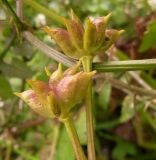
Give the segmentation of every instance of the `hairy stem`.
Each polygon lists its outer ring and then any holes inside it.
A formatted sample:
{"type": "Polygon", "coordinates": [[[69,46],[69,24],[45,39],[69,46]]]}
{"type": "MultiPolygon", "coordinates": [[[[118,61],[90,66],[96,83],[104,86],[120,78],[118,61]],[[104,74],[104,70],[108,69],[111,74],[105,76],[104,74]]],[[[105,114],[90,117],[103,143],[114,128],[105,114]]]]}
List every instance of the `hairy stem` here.
{"type": "Polygon", "coordinates": [[[77,160],[86,160],[86,157],[81,146],[78,136],[73,123],[70,117],[66,118],[68,119],[63,120],[63,124],[64,123],[68,134],[72,144],[77,160]]]}
{"type": "MultiPolygon", "coordinates": [[[[92,93],[92,81],[91,81],[88,87],[88,90],[87,91],[85,103],[86,107],[86,115],[87,131],[87,140],[88,158],[89,160],[93,160],[97,159],[95,157],[95,149],[94,138],[94,134],[93,117],[93,105],[92,98],[93,100],[92,93]]],[[[83,59],[82,60],[83,68],[85,72],[89,72],[92,71],[92,57],[90,56],[85,56],[81,58],[83,59]]]]}

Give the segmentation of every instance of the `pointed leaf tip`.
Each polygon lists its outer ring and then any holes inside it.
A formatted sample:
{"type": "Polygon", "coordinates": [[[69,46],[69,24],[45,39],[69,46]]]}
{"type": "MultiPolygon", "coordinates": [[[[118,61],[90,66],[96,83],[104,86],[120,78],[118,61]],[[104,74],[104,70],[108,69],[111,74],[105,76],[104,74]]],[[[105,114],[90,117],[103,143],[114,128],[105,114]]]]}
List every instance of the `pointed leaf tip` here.
{"type": "Polygon", "coordinates": [[[46,74],[48,77],[52,74],[51,73],[47,67],[44,68],[44,69],[46,73],[46,74]]]}
{"type": "Polygon", "coordinates": [[[120,36],[122,34],[126,31],[124,30],[120,30],[119,33],[120,36]]]}
{"type": "Polygon", "coordinates": [[[112,12],[108,14],[109,15],[104,16],[104,20],[107,22],[111,17],[112,16],[112,12]]]}
{"type": "Polygon", "coordinates": [[[62,63],[59,63],[58,66],[58,71],[62,72],[62,63]]]}
{"type": "Polygon", "coordinates": [[[90,72],[89,72],[91,76],[93,76],[98,72],[95,70],[90,72]]]}
{"type": "Polygon", "coordinates": [[[14,92],[13,94],[19,97],[21,96],[21,93],[17,92],[14,92]]]}
{"type": "Polygon", "coordinates": [[[46,26],[42,28],[42,30],[49,34],[50,32],[50,27],[46,26]]]}
{"type": "Polygon", "coordinates": [[[33,84],[33,80],[26,80],[27,83],[31,86],[33,84]]]}

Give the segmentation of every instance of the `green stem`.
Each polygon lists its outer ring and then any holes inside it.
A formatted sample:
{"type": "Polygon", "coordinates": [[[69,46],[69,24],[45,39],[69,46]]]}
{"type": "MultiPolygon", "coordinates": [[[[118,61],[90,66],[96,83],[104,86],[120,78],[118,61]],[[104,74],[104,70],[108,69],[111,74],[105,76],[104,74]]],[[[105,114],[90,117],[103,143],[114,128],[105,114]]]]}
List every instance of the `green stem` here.
{"type": "Polygon", "coordinates": [[[78,136],[73,123],[70,117],[68,117],[68,118],[62,121],[63,122],[65,126],[70,139],[75,153],[77,160],[86,160],[86,157],[81,146],[78,136]]]}
{"type": "Polygon", "coordinates": [[[140,146],[143,144],[144,140],[143,130],[140,117],[139,118],[139,114],[136,114],[135,118],[134,119],[133,124],[136,134],[137,141],[140,146]]]}
{"type": "Polygon", "coordinates": [[[12,140],[8,140],[6,145],[7,149],[6,147],[6,153],[5,160],[11,160],[11,155],[13,147],[12,142],[12,140]]]}
{"type": "MultiPolygon", "coordinates": [[[[144,60],[136,60],[118,61],[114,61],[99,63],[93,63],[93,70],[97,70],[99,72],[110,72],[125,71],[146,70],[155,69],[156,67],[156,59],[146,59],[144,60]]],[[[41,41],[34,35],[28,31],[22,32],[25,39],[38,49],[42,51],[42,53],[51,58],[51,59],[55,59],[55,60],[60,62],[67,66],[73,66],[76,62],[74,59],[70,58],[63,54],[50,47],[41,41]]]]}
{"type": "Polygon", "coordinates": [[[155,121],[150,114],[146,111],[143,111],[142,109],[141,114],[142,118],[143,118],[147,121],[145,122],[149,122],[147,123],[152,127],[155,132],[156,132],[156,126],[155,121]]]}
{"type": "MultiPolygon", "coordinates": [[[[93,122],[93,105],[92,98],[93,100],[92,93],[92,80],[88,87],[88,90],[87,90],[85,103],[86,107],[86,116],[87,132],[87,142],[88,146],[87,144],[88,150],[88,158],[89,160],[93,160],[97,159],[95,157],[95,152],[94,135],[94,131],[93,127],[94,129],[93,122]]],[[[82,60],[83,68],[85,72],[89,72],[92,71],[92,62],[93,58],[90,56],[86,56],[82,57],[82,60]]]]}
{"type": "Polygon", "coordinates": [[[3,3],[12,15],[16,24],[17,24],[19,28],[22,28],[23,26],[23,24],[19,18],[16,14],[14,10],[13,10],[11,6],[7,0],[2,0],[3,3]]]}
{"type": "Polygon", "coordinates": [[[139,70],[154,69],[156,66],[156,59],[148,59],[143,60],[133,60],[117,61],[106,62],[100,63],[94,63],[93,65],[93,69],[97,70],[99,72],[107,72],[126,71],[139,70]]]}
{"type": "Polygon", "coordinates": [[[64,23],[63,18],[56,13],[56,12],[51,9],[49,9],[46,7],[45,7],[37,2],[33,0],[24,0],[24,3],[28,5],[35,10],[46,15],[48,17],[53,20],[59,24],[64,25],[64,23]]]}
{"type": "Polygon", "coordinates": [[[13,9],[10,4],[7,0],[2,0],[3,3],[7,9],[11,14],[14,20],[16,26],[19,31],[24,30],[29,30],[30,28],[31,27],[22,21],[21,20],[17,15],[16,13],[13,9]]]}

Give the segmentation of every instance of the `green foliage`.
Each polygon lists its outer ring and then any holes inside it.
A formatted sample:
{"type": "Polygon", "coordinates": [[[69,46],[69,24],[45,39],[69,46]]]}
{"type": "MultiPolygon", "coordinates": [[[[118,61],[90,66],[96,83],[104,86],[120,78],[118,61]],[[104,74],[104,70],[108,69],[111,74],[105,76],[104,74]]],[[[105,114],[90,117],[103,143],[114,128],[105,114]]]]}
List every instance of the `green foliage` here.
{"type": "Polygon", "coordinates": [[[136,108],[135,107],[137,106],[134,106],[133,97],[134,99],[133,95],[130,95],[126,97],[125,98],[123,102],[123,105],[121,111],[120,122],[122,123],[126,122],[132,118],[135,114],[135,110],[136,108]]]}
{"type": "MultiPolygon", "coordinates": [[[[114,65],[113,71],[118,68],[120,72],[109,75],[112,79],[116,79],[120,83],[117,85],[97,74],[93,82],[96,96],[94,110],[96,131],[95,136],[99,143],[99,148],[96,148],[97,155],[101,155],[107,159],[120,160],[128,160],[147,159],[145,160],[155,159],[156,141],[155,133],[156,131],[156,120],[155,97],[150,95],[155,95],[155,88],[156,90],[154,62],[150,69],[145,66],[143,71],[135,72],[125,72],[122,65],[114,65]],[[127,84],[127,88],[121,85],[127,77],[127,73],[131,77],[127,84]],[[144,90],[145,92],[136,91],[130,86],[134,86],[144,90]],[[145,96],[146,91],[151,94],[145,96]]],[[[32,112],[21,101],[16,99],[12,94],[15,90],[22,91],[28,87],[25,84],[25,80],[32,78],[34,79],[47,80],[47,76],[45,75],[44,68],[46,66],[53,72],[56,68],[56,62],[48,57],[48,56],[21,37],[15,36],[10,44],[9,43],[16,31],[12,19],[12,15],[0,1],[0,5],[6,16],[6,20],[0,20],[0,159],[7,159],[7,155],[12,159],[17,159],[36,160],[41,159],[40,156],[45,158],[50,154],[53,143],[55,139],[51,127],[54,128],[50,120],[45,123],[37,116],[32,112]],[[11,151],[9,147],[8,141],[11,142],[11,151]]],[[[43,42],[47,44],[51,47],[57,49],[56,45],[42,30],[43,25],[54,26],[59,27],[63,25],[61,21],[57,17],[57,13],[62,16],[68,17],[68,11],[72,8],[84,23],[86,16],[94,17],[105,16],[112,11],[112,16],[109,27],[125,30],[125,34],[121,38],[116,45],[117,49],[112,48],[107,55],[102,53],[95,59],[105,64],[109,63],[107,60],[119,59],[120,60],[141,59],[148,58],[148,59],[155,58],[156,32],[156,23],[155,16],[152,12],[153,7],[148,0],[135,1],[125,0],[83,0],[75,1],[71,0],[61,1],[63,0],[34,1],[41,7],[36,7],[36,5],[30,6],[31,0],[24,0],[24,8],[23,6],[24,19],[33,29],[33,34],[43,42]]],[[[56,143],[55,150],[56,150],[54,160],[74,160],[75,158],[71,144],[64,127],[59,127],[59,137],[56,143]]],[[[86,148],[86,127],[85,110],[81,109],[76,112],[73,119],[82,145],[86,148]]],[[[15,11],[16,6],[14,0],[8,0],[12,7],[15,11]]],[[[130,70],[126,63],[125,69],[130,70]]],[[[148,60],[142,65],[148,64],[148,60]]],[[[135,64],[136,68],[140,64],[135,64]]],[[[128,65],[131,66],[131,60],[128,65]]],[[[107,77],[106,73],[103,77],[107,77]]]]}
{"type": "Polygon", "coordinates": [[[86,114],[84,108],[81,110],[80,109],[80,113],[79,113],[77,118],[76,121],[75,125],[79,138],[82,145],[86,145],[87,143],[86,127],[86,114]]]}
{"type": "Polygon", "coordinates": [[[113,154],[114,159],[119,160],[125,160],[125,157],[128,155],[132,155],[130,156],[135,155],[136,155],[137,151],[135,146],[131,143],[121,140],[118,140],[116,145],[114,149],[112,154],[113,154]]]}
{"type": "Polygon", "coordinates": [[[10,84],[6,78],[4,76],[0,75],[0,84],[2,84],[0,91],[0,97],[4,99],[7,99],[12,97],[13,95],[12,94],[12,90],[10,84]]]}
{"type": "Polygon", "coordinates": [[[144,52],[153,47],[156,45],[156,36],[153,35],[156,35],[156,22],[154,19],[153,21],[149,23],[147,30],[144,35],[144,37],[141,45],[139,49],[140,52],[144,52]]]}
{"type": "Polygon", "coordinates": [[[58,160],[62,160],[66,159],[70,160],[74,160],[75,158],[74,159],[74,154],[70,141],[66,132],[66,130],[64,127],[61,129],[61,133],[60,134],[58,143],[56,152],[55,156],[56,154],[56,158],[54,159],[58,160]]]}
{"type": "Polygon", "coordinates": [[[27,78],[30,78],[33,74],[32,70],[28,67],[26,63],[18,59],[14,58],[11,64],[3,62],[0,63],[0,71],[5,75],[11,77],[27,78]]]}
{"type": "Polygon", "coordinates": [[[109,106],[109,104],[111,93],[111,84],[107,81],[106,80],[103,84],[103,86],[101,90],[100,94],[98,98],[99,105],[105,110],[107,110],[109,106]]]}

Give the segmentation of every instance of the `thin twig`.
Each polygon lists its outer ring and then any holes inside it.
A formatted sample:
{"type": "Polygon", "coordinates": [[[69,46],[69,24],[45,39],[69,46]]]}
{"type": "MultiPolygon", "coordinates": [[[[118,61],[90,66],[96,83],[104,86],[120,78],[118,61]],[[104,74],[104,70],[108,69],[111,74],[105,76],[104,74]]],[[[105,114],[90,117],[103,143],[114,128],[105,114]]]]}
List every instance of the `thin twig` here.
{"type": "Polygon", "coordinates": [[[19,20],[23,20],[23,0],[16,0],[16,12],[17,16],[21,19],[19,20]]]}
{"type": "Polygon", "coordinates": [[[57,61],[66,65],[67,66],[73,66],[76,62],[76,60],[73,60],[73,59],[66,56],[50,47],[41,41],[35,36],[30,32],[27,31],[23,32],[23,34],[24,38],[37,48],[43,52],[44,54],[53,59],[57,61]]]}
{"type": "Polygon", "coordinates": [[[113,78],[107,77],[106,78],[104,74],[100,74],[95,77],[96,78],[101,78],[109,81],[114,87],[120,89],[121,91],[121,89],[133,92],[139,95],[144,96],[148,96],[152,98],[155,98],[156,96],[156,91],[151,89],[147,89],[149,90],[142,88],[132,85],[128,85],[125,83],[121,81],[115,79],[113,78]]]}
{"type": "Polygon", "coordinates": [[[152,87],[143,80],[137,73],[133,71],[129,71],[128,73],[134,78],[132,79],[135,79],[137,83],[138,81],[138,85],[139,84],[143,87],[147,89],[152,89],[152,87]]]}
{"type": "MultiPolygon", "coordinates": [[[[149,86],[151,85],[149,85],[138,75],[139,74],[133,71],[129,71],[128,73],[132,78],[133,76],[133,78],[136,82],[142,86],[147,89],[153,89],[149,86]]],[[[149,62],[150,61],[150,64],[152,61],[152,63],[156,60],[152,59],[148,59],[150,60],[139,60],[140,61],[137,60],[137,64],[135,64],[135,66],[140,65],[142,65],[144,62],[144,64],[149,62]]],[[[114,56],[112,57],[113,59],[118,61],[118,58],[114,56]]],[[[134,61],[128,61],[131,63],[135,63],[136,61],[132,60],[134,61]]],[[[155,67],[153,65],[151,69],[155,67]]],[[[124,60],[123,62],[125,62],[124,60]]]]}

